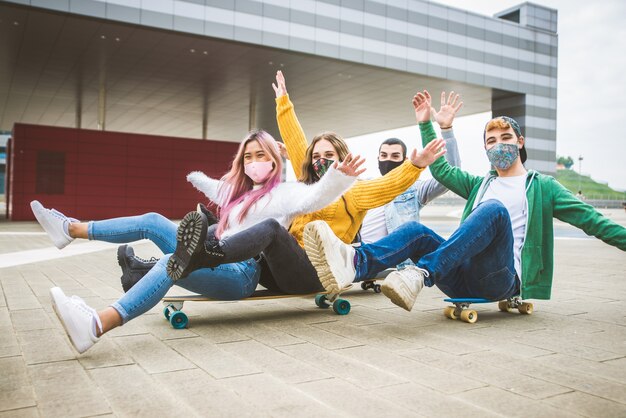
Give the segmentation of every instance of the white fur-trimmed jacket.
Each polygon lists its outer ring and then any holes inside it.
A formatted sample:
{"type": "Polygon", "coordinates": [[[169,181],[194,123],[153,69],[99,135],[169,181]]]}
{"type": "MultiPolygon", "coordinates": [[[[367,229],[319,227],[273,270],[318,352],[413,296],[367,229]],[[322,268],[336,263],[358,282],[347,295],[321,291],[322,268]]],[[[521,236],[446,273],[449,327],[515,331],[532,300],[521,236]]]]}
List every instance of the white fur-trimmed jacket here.
{"type": "MultiPolygon", "coordinates": [[[[228,227],[222,234],[222,239],[248,228],[268,218],[274,218],[287,229],[295,216],[317,211],[334,202],[354,184],[356,177],[348,176],[331,167],[319,181],[310,185],[298,182],[291,182],[281,183],[260,199],[250,208],[242,223],[237,219],[244,203],[237,204],[230,213],[228,227]]],[[[219,205],[218,196],[220,188],[224,186],[223,181],[211,178],[198,171],[188,174],[187,179],[194,187],[203,193],[213,202],[219,205]]]]}

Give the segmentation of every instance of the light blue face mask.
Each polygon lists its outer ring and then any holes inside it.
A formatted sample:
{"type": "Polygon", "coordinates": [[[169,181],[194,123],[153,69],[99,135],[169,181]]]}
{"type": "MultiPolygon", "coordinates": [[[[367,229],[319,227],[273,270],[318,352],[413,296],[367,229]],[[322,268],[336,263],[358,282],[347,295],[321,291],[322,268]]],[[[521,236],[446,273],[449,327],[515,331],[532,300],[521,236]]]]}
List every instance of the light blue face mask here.
{"type": "Polygon", "coordinates": [[[497,169],[506,170],[512,166],[512,165],[519,156],[519,149],[517,144],[512,144],[498,143],[490,149],[486,151],[488,159],[493,166],[497,169]]]}

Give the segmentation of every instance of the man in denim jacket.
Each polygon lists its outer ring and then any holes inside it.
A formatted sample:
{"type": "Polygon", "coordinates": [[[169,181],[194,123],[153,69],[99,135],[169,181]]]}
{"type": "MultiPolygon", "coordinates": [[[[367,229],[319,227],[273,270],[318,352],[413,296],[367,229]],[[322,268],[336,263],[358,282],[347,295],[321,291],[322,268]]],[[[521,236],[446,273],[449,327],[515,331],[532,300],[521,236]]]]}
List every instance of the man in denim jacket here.
{"type": "MultiPolygon", "coordinates": [[[[419,180],[391,202],[381,207],[369,210],[364,220],[360,234],[362,243],[372,243],[388,235],[404,223],[412,221],[419,222],[419,212],[423,206],[445,193],[448,189],[433,178],[428,180],[419,180]]],[[[438,112],[432,109],[435,121],[439,124],[447,151],[445,158],[451,165],[460,167],[461,163],[456,140],[452,127],[452,123],[457,112],[462,106],[464,102],[458,102],[459,95],[451,92],[446,100],[445,92],[441,93],[441,106],[438,112]]],[[[385,175],[403,163],[407,154],[407,148],[402,140],[395,138],[389,138],[382,143],[379,149],[378,163],[381,174],[385,175]]],[[[401,268],[409,264],[411,260],[406,260],[397,266],[401,268]]]]}

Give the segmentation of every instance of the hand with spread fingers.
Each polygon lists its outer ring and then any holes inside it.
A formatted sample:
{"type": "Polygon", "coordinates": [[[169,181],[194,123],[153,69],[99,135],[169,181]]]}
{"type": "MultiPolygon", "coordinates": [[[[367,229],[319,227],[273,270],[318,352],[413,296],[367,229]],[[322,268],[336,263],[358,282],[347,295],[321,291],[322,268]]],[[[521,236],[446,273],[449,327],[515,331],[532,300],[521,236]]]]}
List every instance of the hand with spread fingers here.
{"type": "Polygon", "coordinates": [[[451,91],[446,101],[446,93],[444,90],[441,94],[441,105],[439,111],[437,111],[433,108],[431,108],[431,112],[435,120],[439,125],[441,129],[451,129],[454,118],[463,105],[463,101],[459,101],[460,96],[451,91]]]}
{"type": "Polygon", "coordinates": [[[414,97],[412,101],[415,110],[416,122],[427,122],[430,120],[431,112],[431,97],[428,91],[424,90],[423,92],[417,92],[414,97]]]}
{"type": "Polygon", "coordinates": [[[415,148],[410,157],[410,159],[414,166],[421,168],[425,168],[434,162],[438,158],[446,153],[445,145],[445,141],[442,139],[435,139],[426,145],[423,150],[418,152],[415,148]]]}
{"type": "Polygon", "coordinates": [[[364,168],[360,168],[365,161],[366,160],[359,155],[353,157],[351,153],[349,153],[340,164],[337,160],[333,165],[333,167],[347,176],[356,177],[367,170],[364,168]]]}
{"type": "Polygon", "coordinates": [[[287,95],[287,91],[285,81],[284,74],[283,76],[282,71],[278,70],[276,74],[276,84],[272,83],[272,86],[275,92],[276,96],[276,98],[278,98],[282,96],[287,95]]]}

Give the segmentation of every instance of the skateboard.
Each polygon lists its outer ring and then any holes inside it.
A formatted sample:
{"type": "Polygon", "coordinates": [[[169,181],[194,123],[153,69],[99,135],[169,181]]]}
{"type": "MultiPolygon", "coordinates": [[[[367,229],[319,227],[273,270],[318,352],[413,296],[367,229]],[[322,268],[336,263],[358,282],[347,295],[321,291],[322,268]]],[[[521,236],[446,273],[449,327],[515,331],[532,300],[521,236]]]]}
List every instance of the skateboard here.
{"type": "Polygon", "coordinates": [[[481,298],[447,298],[443,301],[452,303],[455,306],[449,306],[444,309],[444,314],[447,318],[454,319],[460,318],[463,321],[469,323],[475,323],[478,318],[478,314],[475,310],[467,309],[473,303],[498,303],[499,310],[503,312],[509,312],[513,309],[517,309],[520,313],[530,315],[533,311],[533,304],[528,302],[523,302],[519,297],[516,297],[505,300],[497,301],[481,298]]]}
{"type": "MultiPolygon", "coordinates": [[[[344,292],[352,288],[352,284],[337,293],[322,292],[303,294],[288,294],[267,290],[257,290],[251,296],[239,300],[258,300],[307,297],[315,296],[315,304],[320,308],[328,308],[332,306],[334,312],[339,315],[346,315],[350,312],[351,306],[348,300],[343,299],[339,297],[344,292]]],[[[185,328],[189,322],[187,315],[182,311],[184,302],[194,302],[225,301],[200,295],[186,295],[184,296],[167,296],[162,299],[164,306],[163,313],[165,317],[170,323],[173,328],[179,329],[185,328]]]]}
{"type": "Polygon", "coordinates": [[[375,282],[383,280],[392,272],[397,270],[395,269],[387,269],[375,275],[377,276],[371,279],[365,280],[361,282],[361,289],[364,290],[372,289],[376,293],[381,293],[382,289],[380,284],[375,282]]]}

